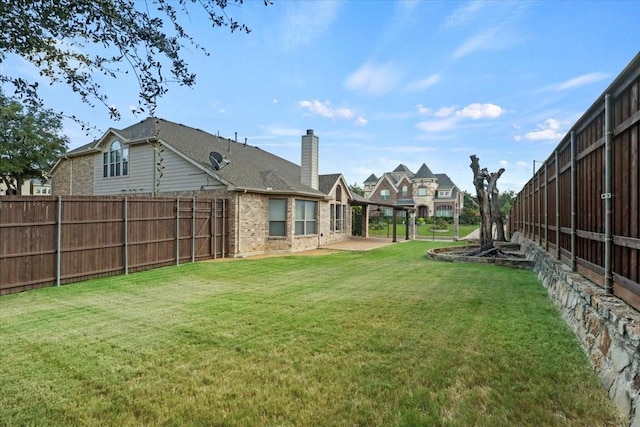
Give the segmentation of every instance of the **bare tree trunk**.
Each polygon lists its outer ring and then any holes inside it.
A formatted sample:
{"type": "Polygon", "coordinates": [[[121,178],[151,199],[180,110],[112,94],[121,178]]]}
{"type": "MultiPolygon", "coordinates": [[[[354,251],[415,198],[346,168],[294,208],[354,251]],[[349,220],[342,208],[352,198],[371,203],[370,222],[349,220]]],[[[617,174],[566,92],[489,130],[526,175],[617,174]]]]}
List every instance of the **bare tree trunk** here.
{"type": "Polygon", "coordinates": [[[476,189],[477,197],[479,205],[481,220],[480,238],[481,244],[480,252],[484,252],[494,247],[493,246],[492,222],[490,202],[489,199],[489,193],[485,187],[485,178],[488,173],[485,169],[480,170],[479,159],[475,154],[470,156],[472,162],[470,166],[474,174],[474,185],[476,189]]]}
{"type": "Polygon", "coordinates": [[[490,173],[488,180],[488,186],[487,190],[490,196],[491,215],[493,224],[496,226],[496,241],[506,241],[504,230],[504,224],[499,204],[499,191],[497,187],[497,181],[505,170],[503,167],[495,173],[490,173]]]}

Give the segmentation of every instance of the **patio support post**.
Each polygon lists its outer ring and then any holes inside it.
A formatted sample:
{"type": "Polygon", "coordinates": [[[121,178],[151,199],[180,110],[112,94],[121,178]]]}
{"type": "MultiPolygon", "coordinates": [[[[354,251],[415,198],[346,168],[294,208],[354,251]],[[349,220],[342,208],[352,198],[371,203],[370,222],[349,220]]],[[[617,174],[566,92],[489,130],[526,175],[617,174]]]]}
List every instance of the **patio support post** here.
{"type": "Polygon", "coordinates": [[[405,240],[409,240],[409,228],[412,221],[411,217],[410,219],[410,214],[408,209],[406,209],[404,210],[405,214],[405,240]]]}
{"type": "Polygon", "coordinates": [[[394,207],[393,212],[393,237],[392,241],[395,242],[397,242],[397,211],[394,207]]]}

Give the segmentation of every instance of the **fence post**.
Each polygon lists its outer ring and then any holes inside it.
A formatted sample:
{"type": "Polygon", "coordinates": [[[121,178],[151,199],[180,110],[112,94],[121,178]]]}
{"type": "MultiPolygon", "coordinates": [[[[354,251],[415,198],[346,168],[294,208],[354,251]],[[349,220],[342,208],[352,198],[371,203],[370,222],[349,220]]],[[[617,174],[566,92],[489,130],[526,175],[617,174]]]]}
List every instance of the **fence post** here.
{"type": "Polygon", "coordinates": [[[604,201],[605,219],[604,227],[605,231],[604,265],[605,269],[604,276],[605,281],[604,286],[606,294],[613,294],[612,259],[613,240],[612,235],[612,137],[613,133],[612,122],[612,99],[610,94],[605,94],[605,187],[604,192],[601,196],[604,201]]]}
{"type": "Polygon", "coordinates": [[[214,259],[217,259],[217,199],[214,199],[213,204],[214,202],[213,215],[213,243],[212,241],[214,259]]]}
{"type": "Polygon", "coordinates": [[[128,201],[127,197],[124,197],[123,204],[124,228],[123,236],[124,244],[124,269],[125,275],[128,275],[128,201]]]}
{"type": "Polygon", "coordinates": [[[537,180],[536,198],[537,200],[537,221],[536,228],[538,236],[538,244],[542,246],[542,234],[543,236],[542,229],[542,209],[541,205],[542,201],[542,193],[541,189],[540,178],[541,178],[539,173],[536,174],[537,180]]]}
{"type": "Polygon", "coordinates": [[[577,159],[576,161],[577,153],[577,144],[575,135],[575,131],[572,130],[570,134],[571,148],[571,267],[573,271],[577,271],[577,232],[576,234],[577,226],[577,159]]]}
{"type": "Polygon", "coordinates": [[[559,194],[560,188],[559,181],[560,177],[559,158],[558,150],[556,147],[555,154],[555,213],[556,221],[555,219],[556,227],[556,259],[559,260],[561,259],[560,231],[560,198],[559,194]]]}
{"type": "Polygon", "coordinates": [[[176,199],[176,265],[179,265],[180,247],[180,202],[179,195],[176,199]]]}
{"type": "Polygon", "coordinates": [[[59,195],[57,198],[57,217],[56,256],[56,286],[60,287],[61,279],[61,258],[62,254],[61,252],[62,230],[62,196],[59,195]]]}
{"type": "Polygon", "coordinates": [[[544,225],[544,240],[546,248],[545,250],[547,251],[549,250],[548,233],[549,226],[548,221],[548,214],[549,210],[548,201],[548,186],[549,182],[548,177],[548,161],[545,161],[544,166],[544,225]]]}
{"type": "Polygon", "coordinates": [[[192,235],[191,256],[191,263],[195,262],[195,256],[196,234],[196,199],[194,196],[192,199],[192,235]]]}

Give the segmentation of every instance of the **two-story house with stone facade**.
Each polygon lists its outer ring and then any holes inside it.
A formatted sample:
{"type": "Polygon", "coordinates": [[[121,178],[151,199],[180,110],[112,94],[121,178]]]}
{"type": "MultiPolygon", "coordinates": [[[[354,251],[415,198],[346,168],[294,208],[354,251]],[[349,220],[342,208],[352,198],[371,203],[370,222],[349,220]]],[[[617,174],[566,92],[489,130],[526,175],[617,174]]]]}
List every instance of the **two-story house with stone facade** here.
{"type": "Polygon", "coordinates": [[[213,135],[201,130],[157,118],[149,118],[141,122],[123,129],[110,129],[99,139],[69,152],[60,157],[50,174],[52,178],[52,193],[56,195],[79,195],[182,196],[227,199],[229,212],[229,256],[237,257],[274,252],[294,252],[313,249],[325,244],[351,238],[351,192],[342,174],[318,175],[318,152],[319,138],[310,129],[301,138],[301,167],[295,164],[252,145],[213,135]]]}
{"type": "MultiPolygon", "coordinates": [[[[404,208],[414,212],[417,217],[453,217],[462,210],[464,198],[462,193],[446,174],[434,174],[424,162],[415,174],[406,166],[401,164],[391,172],[386,172],[379,178],[372,174],[364,181],[365,198],[373,203],[392,204],[394,208],[404,208]]],[[[391,215],[392,208],[381,208],[381,214],[387,216],[391,215]]]]}

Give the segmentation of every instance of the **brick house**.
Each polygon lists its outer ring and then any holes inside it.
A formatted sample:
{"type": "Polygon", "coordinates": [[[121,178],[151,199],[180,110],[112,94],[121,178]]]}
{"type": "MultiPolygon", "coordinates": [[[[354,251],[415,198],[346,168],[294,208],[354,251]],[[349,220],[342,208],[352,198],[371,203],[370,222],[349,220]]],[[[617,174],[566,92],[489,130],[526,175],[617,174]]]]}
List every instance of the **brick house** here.
{"type": "Polygon", "coordinates": [[[310,129],[301,138],[301,167],[295,164],[254,146],[207,133],[201,130],[157,118],[149,118],[141,122],[123,129],[110,129],[99,139],[69,152],[60,157],[50,173],[52,180],[52,193],[56,195],[84,195],[177,196],[220,198],[228,199],[229,217],[229,256],[240,257],[271,252],[294,252],[316,248],[324,244],[349,239],[351,235],[351,192],[342,174],[318,175],[318,138],[310,129]]]}
{"type": "MultiPolygon", "coordinates": [[[[417,172],[413,173],[407,166],[401,164],[391,172],[386,172],[379,178],[372,174],[364,182],[365,198],[373,203],[390,204],[395,208],[404,208],[412,212],[418,217],[447,217],[452,218],[463,209],[464,195],[446,174],[434,174],[424,162],[417,172]]],[[[383,208],[382,214],[387,216],[391,214],[391,208],[383,208]]]]}

